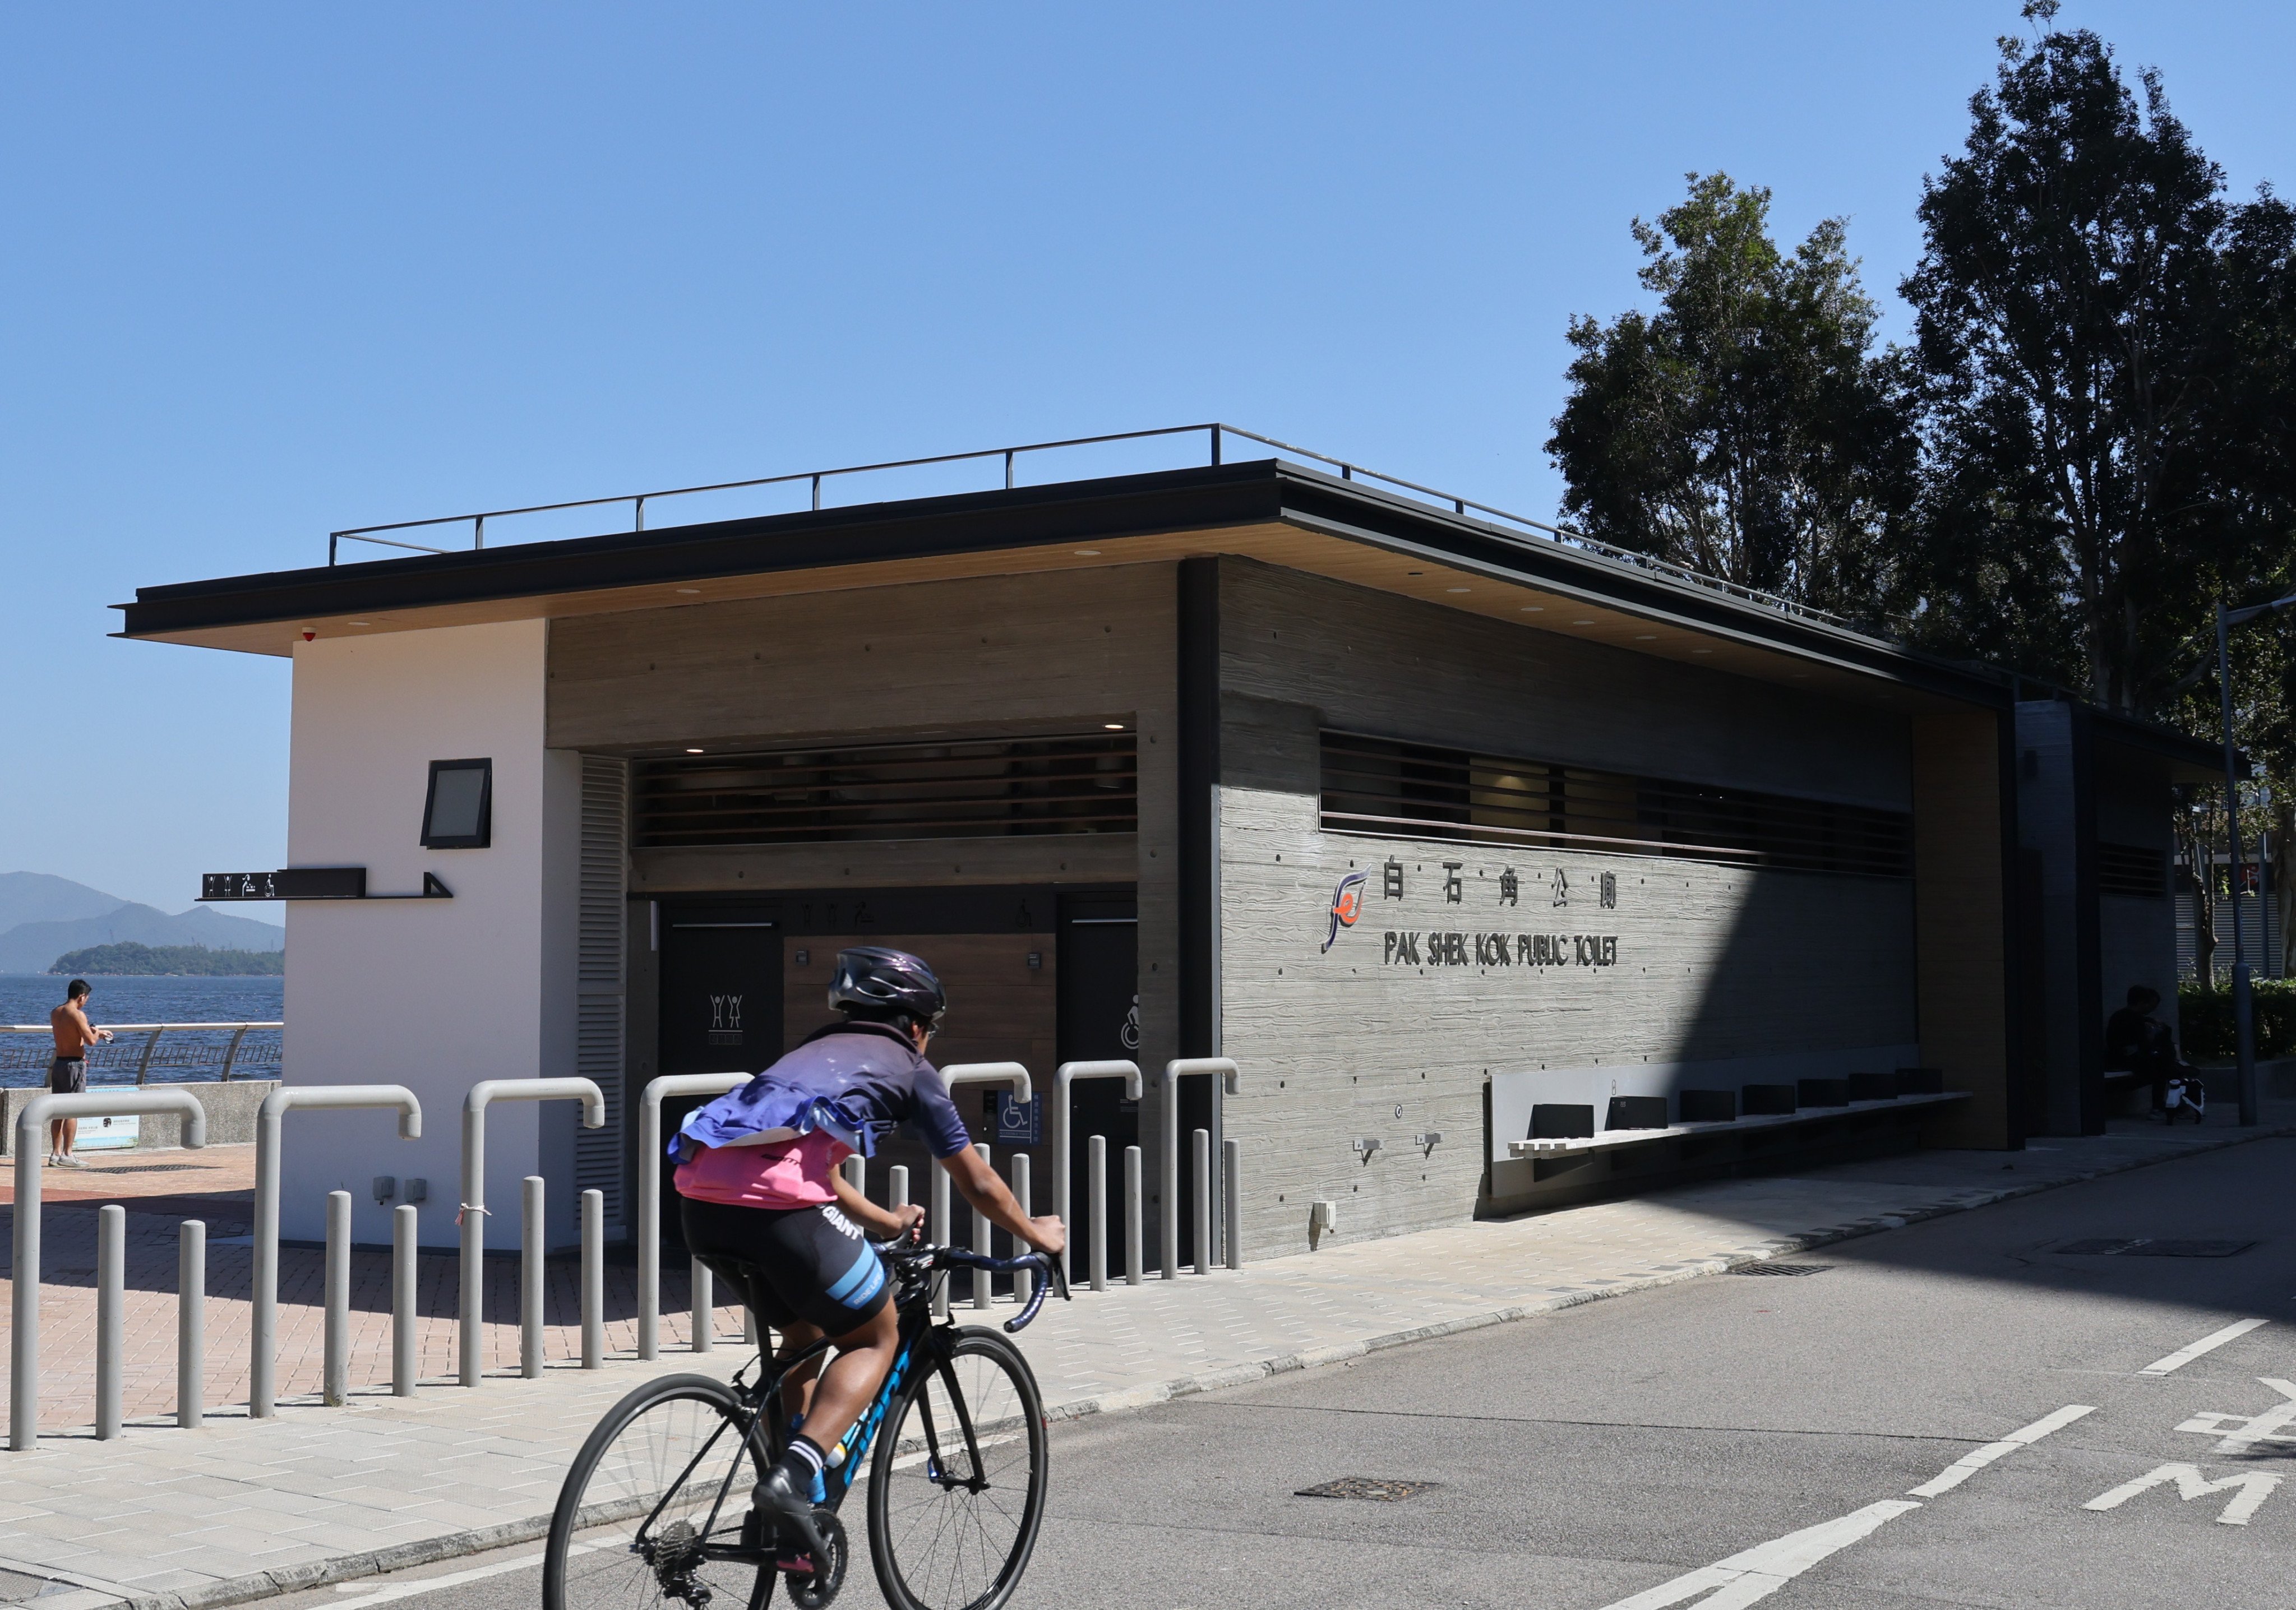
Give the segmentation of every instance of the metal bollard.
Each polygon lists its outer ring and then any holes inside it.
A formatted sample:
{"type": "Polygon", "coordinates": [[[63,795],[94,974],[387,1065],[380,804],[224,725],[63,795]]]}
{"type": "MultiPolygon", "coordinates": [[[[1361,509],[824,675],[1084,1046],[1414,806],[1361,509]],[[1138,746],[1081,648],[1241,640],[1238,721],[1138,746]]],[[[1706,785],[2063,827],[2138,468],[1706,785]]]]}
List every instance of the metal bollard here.
{"type": "Polygon", "coordinates": [[[714,1350],[714,1285],[711,1272],[698,1258],[690,1262],[693,1315],[693,1352],[709,1353],[714,1350]]]}
{"type": "Polygon", "coordinates": [[[521,1374],[526,1378],[537,1378],[543,1374],[545,1302],[545,1181],[542,1176],[527,1176],[522,1180],[521,1229],[521,1374]]]}
{"type": "Polygon", "coordinates": [[[1095,1133],[1087,1139],[1087,1187],[1089,1243],[1088,1274],[1090,1288],[1096,1292],[1105,1292],[1107,1285],[1106,1145],[1105,1137],[1095,1133]]]}
{"type": "Polygon", "coordinates": [[[889,1170],[888,1207],[897,1210],[909,1203],[909,1178],[906,1165],[897,1165],[889,1170]]]}
{"type": "Polygon", "coordinates": [[[742,1338],[745,1344],[756,1345],[761,1342],[757,1327],[754,1310],[745,1302],[742,1305],[742,1338]]]}
{"type": "Polygon", "coordinates": [[[857,1153],[846,1158],[840,1165],[847,1180],[856,1191],[865,1197],[867,1191],[867,1160],[857,1153]]]}
{"type": "MultiPolygon", "coordinates": [[[[992,1254],[992,1226],[986,1214],[976,1209],[972,1215],[972,1250],[983,1256],[992,1254]]],[[[993,1281],[988,1271],[976,1269],[971,1271],[972,1281],[972,1305],[977,1310],[986,1310],[991,1305],[993,1281]]],[[[982,1142],[973,1148],[985,1165],[992,1164],[991,1147],[982,1142]]]]}
{"type": "MultiPolygon", "coordinates": [[[[1023,1220],[1030,1216],[1030,1181],[1031,1161],[1026,1152],[1019,1152],[1013,1156],[1011,1188],[1023,1220]]],[[[1034,1278],[1030,1271],[1015,1271],[1013,1279],[1013,1296],[1016,1303],[1025,1304],[1032,1293],[1034,1278]]],[[[1013,1249],[1014,1255],[1019,1256],[1025,1249],[1016,1245],[1013,1249]]]]}
{"type": "Polygon", "coordinates": [[[97,1255],[96,1438],[108,1441],[119,1435],[123,1416],[124,1291],[124,1207],[110,1204],[99,1211],[97,1255]]]}
{"type": "Polygon", "coordinates": [[[1127,1214],[1125,1267],[1127,1283],[1136,1287],[1143,1284],[1144,1269],[1143,1248],[1142,1189],[1142,1151],[1138,1146],[1128,1146],[1125,1150],[1124,1169],[1127,1214]]]}
{"type": "Polygon", "coordinates": [[[603,1191],[594,1189],[580,1192],[580,1301],[581,1367],[586,1370],[603,1368],[604,1343],[603,1309],[603,1191]]]}
{"type": "Polygon", "coordinates": [[[1210,1140],[1209,1130],[1198,1128],[1192,1134],[1193,1186],[1193,1245],[1194,1272],[1200,1276],[1208,1273],[1210,1266],[1212,1233],[1211,1216],[1210,1140]]]}
{"type": "Polygon", "coordinates": [[[412,1204],[402,1204],[393,1210],[392,1330],[392,1392],[395,1396],[410,1397],[415,1394],[418,1377],[418,1285],[419,1210],[412,1204]]]}
{"type": "Polygon", "coordinates": [[[1223,1166],[1222,1172],[1225,1265],[1233,1271],[1241,1269],[1240,1227],[1241,1208],[1239,1174],[1240,1143],[1230,1138],[1222,1141],[1223,1166]]]}
{"type": "MultiPolygon", "coordinates": [[[[934,1166],[931,1169],[931,1180],[929,1238],[935,1245],[944,1246],[950,1245],[952,1223],[949,1175],[945,1168],[934,1166]]],[[[936,1318],[947,1318],[949,1312],[950,1277],[944,1272],[939,1280],[933,1299],[933,1311],[936,1318]]]]}
{"type": "Polygon", "coordinates": [[[349,1334],[348,1312],[350,1234],[352,1199],[348,1190],[330,1191],[326,1200],[324,1283],[323,1402],[329,1406],[340,1406],[347,1402],[349,1334]]]}
{"type": "Polygon", "coordinates": [[[203,1423],[205,1262],[206,1242],[204,1221],[190,1220],[179,1224],[177,1373],[177,1422],[180,1428],[200,1428],[203,1423]]]}

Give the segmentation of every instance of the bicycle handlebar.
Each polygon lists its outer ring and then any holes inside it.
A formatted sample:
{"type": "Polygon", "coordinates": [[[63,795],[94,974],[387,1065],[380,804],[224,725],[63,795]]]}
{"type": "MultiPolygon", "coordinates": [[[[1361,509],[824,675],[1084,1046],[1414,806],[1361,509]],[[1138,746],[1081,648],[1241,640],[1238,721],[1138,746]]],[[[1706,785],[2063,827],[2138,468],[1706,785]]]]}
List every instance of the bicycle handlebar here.
{"type": "Polygon", "coordinates": [[[899,1240],[880,1245],[880,1249],[893,1257],[931,1262],[937,1268],[964,1267],[995,1272],[1038,1271],[1041,1275],[1022,1311],[1002,1326],[1008,1334],[1016,1334],[1034,1320],[1046,1298],[1055,1287],[1062,1300],[1073,1300],[1058,1259],[1037,1251],[1003,1260],[958,1247],[911,1245],[899,1240]]]}

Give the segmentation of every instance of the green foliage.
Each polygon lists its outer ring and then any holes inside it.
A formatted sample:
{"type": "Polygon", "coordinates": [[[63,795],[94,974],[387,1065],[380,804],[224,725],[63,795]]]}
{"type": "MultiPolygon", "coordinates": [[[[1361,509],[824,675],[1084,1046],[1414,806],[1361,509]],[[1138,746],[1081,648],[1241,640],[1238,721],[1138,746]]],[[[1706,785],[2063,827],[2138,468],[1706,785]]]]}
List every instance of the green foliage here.
{"type": "Polygon", "coordinates": [[[1656,313],[1628,312],[1606,327],[1590,317],[1571,321],[1571,391],[1547,445],[1568,480],[1564,508],[1589,536],[1866,620],[1882,592],[1886,538],[1910,495],[1913,446],[1889,367],[1869,358],[1875,308],[1861,290],[1841,219],[1823,221],[1790,257],[1768,235],[1769,192],[1717,174],[1689,176],[1689,196],[1651,225],[1637,218],[1633,232],[1648,259],[1638,277],[1660,300],[1656,313]]]}
{"type": "MultiPolygon", "coordinates": [[[[2228,990],[2211,990],[2194,981],[2179,986],[2180,1043],[2188,1058],[2230,1061],[2235,1055],[2232,997],[2228,990]]],[[[2252,982],[2256,1054],[2260,1058],[2296,1056],[2296,979],[2264,979],[2252,982]]]]}
{"type": "Polygon", "coordinates": [[[76,950],[59,957],[49,971],[60,975],[152,976],[283,976],[284,951],[248,951],[209,948],[196,945],[149,946],[135,942],[120,942],[76,950]]]}

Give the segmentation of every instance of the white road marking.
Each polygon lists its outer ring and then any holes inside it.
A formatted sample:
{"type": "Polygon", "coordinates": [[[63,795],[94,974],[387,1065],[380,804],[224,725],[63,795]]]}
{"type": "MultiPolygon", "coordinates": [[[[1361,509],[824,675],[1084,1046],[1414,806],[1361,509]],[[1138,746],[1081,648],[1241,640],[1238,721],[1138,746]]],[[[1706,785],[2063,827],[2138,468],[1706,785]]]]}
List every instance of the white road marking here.
{"type": "Polygon", "coordinates": [[[2204,1411],[2178,1425],[2177,1431],[2224,1435],[2214,1451],[2224,1454],[2246,1454],[2258,1442],[2296,1442],[2296,1437],[2285,1434],[2283,1428],[2296,1419],[2296,1384],[2273,1377],[2259,1377],[2259,1381],[2289,1400],[2254,1416],[2243,1416],[2218,1411],[2204,1411]]]}
{"type": "MultiPolygon", "coordinates": [[[[363,1597],[339,1601],[340,1610],[359,1610],[363,1606],[383,1604],[504,1574],[542,1564],[545,1555],[539,1552],[465,1570],[416,1581],[398,1583],[368,1592],[363,1597]]],[[[576,1543],[569,1547],[570,1557],[614,1545],[611,1542],[576,1543]]],[[[356,1591],[369,1585],[364,1582],[338,1584],[338,1591],[356,1591]]]]}
{"type": "Polygon", "coordinates": [[[1697,1610],[1736,1610],[1763,1598],[1832,1555],[1866,1537],[1898,1515],[1923,1507],[1910,1500],[1883,1500],[1848,1516],[1795,1532],[1608,1606],[1603,1610],[1662,1610],[1713,1590],[1697,1610]]]}
{"type": "Polygon", "coordinates": [[[1910,1491],[1909,1496],[1921,1499],[1935,1498],[1960,1484],[1972,1475],[2008,1454],[2030,1444],[2095,1411],[2094,1406],[2069,1405],[2005,1437],[1977,1450],[1956,1462],[1929,1482],[1910,1491]]]}
{"type": "Polygon", "coordinates": [[[2250,1318],[2226,1327],[2150,1364],[2136,1373],[2147,1377],[2162,1377],[2267,1323],[2264,1319],[2250,1318]]]}
{"type": "Polygon", "coordinates": [[[2211,1481],[2194,1465],[2173,1462],[2160,1467],[2084,1504],[2084,1509],[2105,1512],[2152,1488],[2174,1483],[2181,1500],[2187,1501],[2229,1490],[2236,1492],[2218,1518],[2219,1524],[2245,1525],[2283,1478],[2277,1473],[2249,1472],[2211,1481]]]}

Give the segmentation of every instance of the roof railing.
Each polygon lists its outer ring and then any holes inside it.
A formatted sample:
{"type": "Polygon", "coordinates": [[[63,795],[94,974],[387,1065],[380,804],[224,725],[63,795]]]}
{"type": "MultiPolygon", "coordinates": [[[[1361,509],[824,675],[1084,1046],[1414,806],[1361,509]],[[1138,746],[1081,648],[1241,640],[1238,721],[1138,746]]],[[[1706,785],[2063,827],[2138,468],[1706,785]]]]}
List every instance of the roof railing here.
{"type": "Polygon", "coordinates": [[[1519,541],[1521,531],[1611,562],[1799,617],[1843,625],[1843,618],[1796,601],[1700,572],[1654,556],[1615,546],[1578,532],[1232,425],[1216,421],[1076,437],[616,495],[522,506],[332,531],[329,535],[328,564],[338,565],[345,541],[439,555],[455,550],[382,535],[470,525],[472,551],[484,549],[488,521],[572,510],[630,505],[633,532],[644,532],[647,504],[670,498],[809,482],[812,509],[821,509],[824,483],[842,478],[884,471],[1001,459],[1005,489],[1016,486],[1016,462],[1024,455],[1116,443],[1202,435],[1208,438],[1210,464],[1221,464],[1226,437],[1236,437],[1332,467],[1343,480],[1371,483],[1448,508],[1454,515],[1480,517],[1498,526],[1496,535],[1519,541]]]}

